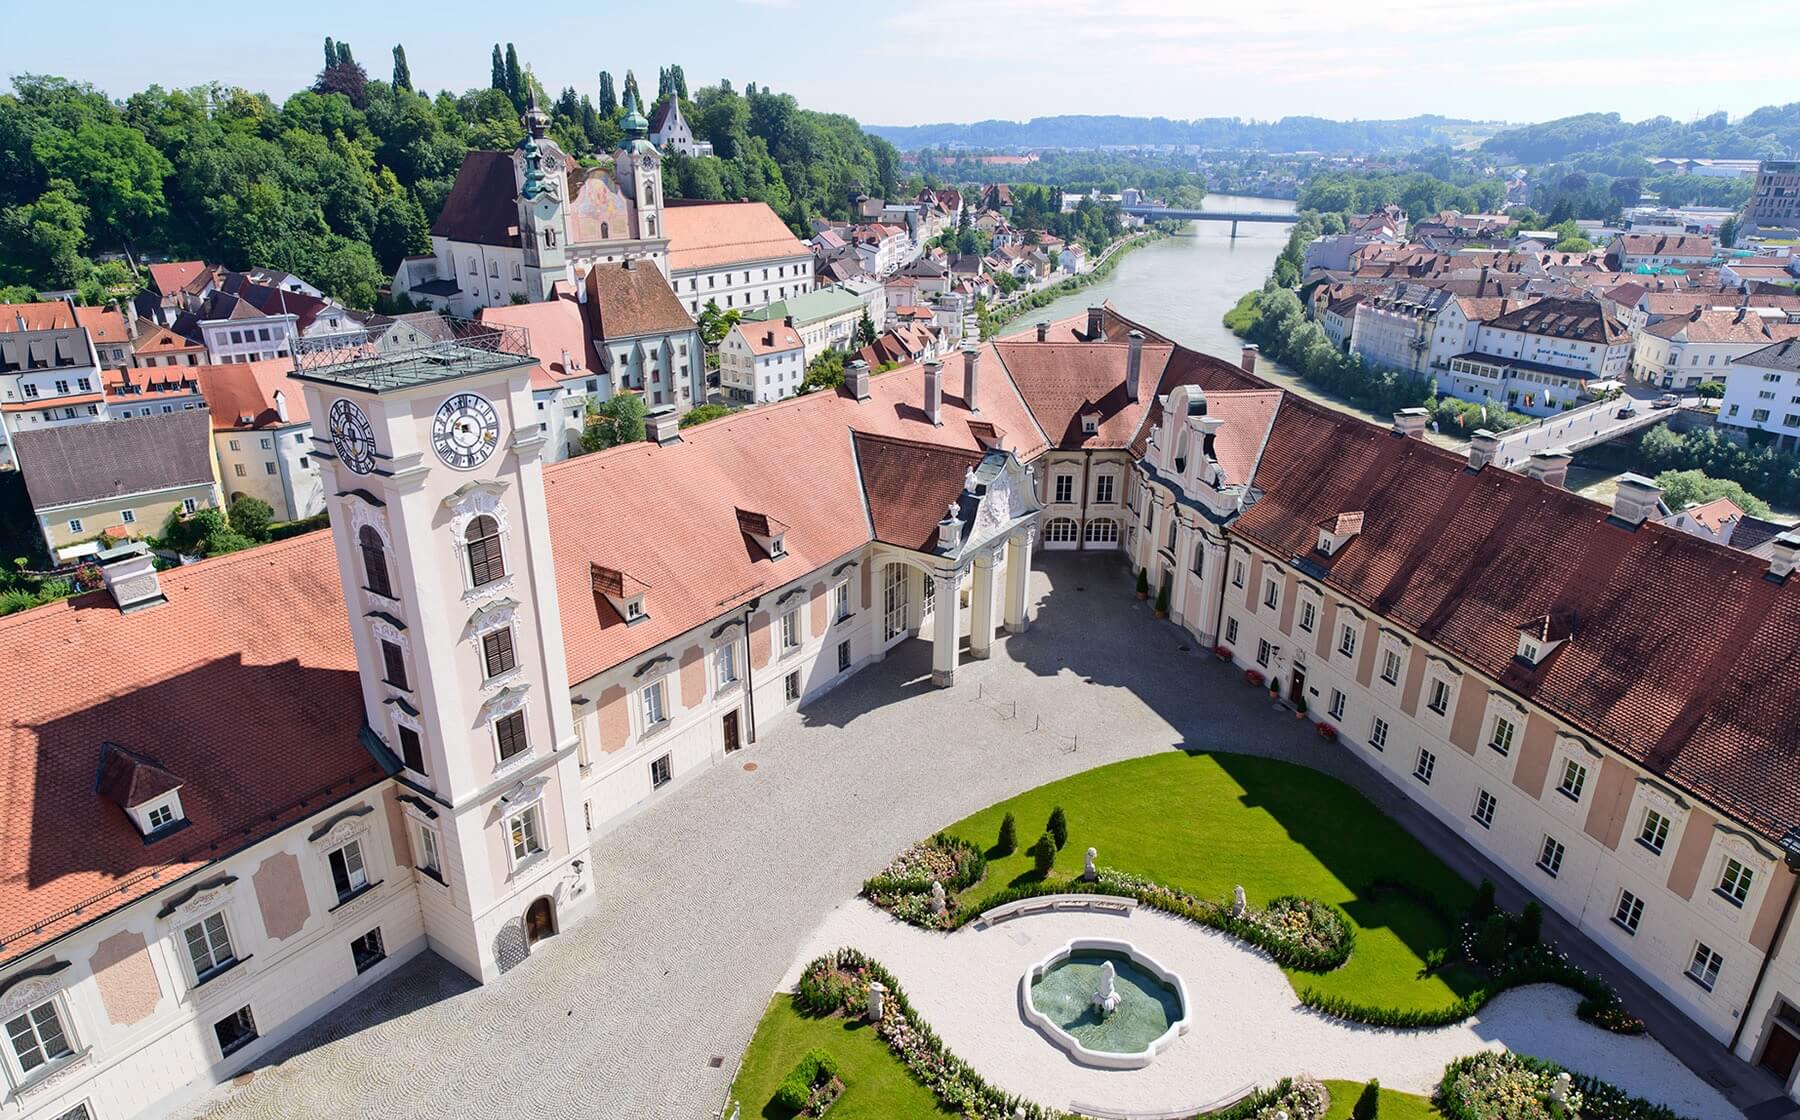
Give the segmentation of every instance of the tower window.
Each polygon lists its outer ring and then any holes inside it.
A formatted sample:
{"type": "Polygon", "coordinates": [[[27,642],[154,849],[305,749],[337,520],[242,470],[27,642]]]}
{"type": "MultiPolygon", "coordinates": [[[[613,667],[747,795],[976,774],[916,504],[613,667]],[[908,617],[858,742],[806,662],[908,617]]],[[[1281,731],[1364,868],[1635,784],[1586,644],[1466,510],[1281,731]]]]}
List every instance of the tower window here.
{"type": "Polygon", "coordinates": [[[487,515],[481,515],[473,519],[465,532],[465,536],[472,586],[479,587],[500,580],[506,575],[497,520],[487,515]]]}
{"type": "Polygon", "coordinates": [[[420,774],[427,773],[423,756],[422,743],[419,733],[409,726],[402,724],[398,726],[398,739],[401,746],[402,760],[407,769],[420,774]]]}
{"type": "Polygon", "coordinates": [[[386,598],[394,598],[389,571],[385,561],[385,548],[379,533],[371,526],[365,526],[359,532],[358,545],[363,561],[367,589],[386,598]]]}
{"type": "Polygon", "coordinates": [[[495,721],[494,726],[499,757],[502,762],[528,750],[529,746],[526,736],[524,717],[522,711],[515,711],[495,721]]]}
{"type": "Polygon", "coordinates": [[[409,689],[408,680],[403,652],[400,646],[394,642],[383,639],[380,643],[382,651],[385,679],[387,683],[403,690],[409,689]]]}
{"type": "Polygon", "coordinates": [[[512,670],[516,664],[516,660],[512,634],[509,626],[489,633],[482,637],[482,644],[485,672],[487,677],[491,678],[512,670]]]}

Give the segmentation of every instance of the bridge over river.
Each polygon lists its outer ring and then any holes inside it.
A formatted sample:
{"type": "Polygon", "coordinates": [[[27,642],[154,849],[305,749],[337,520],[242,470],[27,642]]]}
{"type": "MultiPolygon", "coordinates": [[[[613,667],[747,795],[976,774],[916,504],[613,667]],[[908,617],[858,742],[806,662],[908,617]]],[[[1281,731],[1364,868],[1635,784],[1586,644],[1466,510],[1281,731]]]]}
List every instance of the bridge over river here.
{"type": "Polygon", "coordinates": [[[1121,206],[1121,212],[1150,221],[1158,220],[1230,222],[1231,226],[1231,236],[1236,237],[1238,222],[1285,224],[1292,224],[1298,219],[1295,213],[1190,209],[1142,206],[1121,206]]]}

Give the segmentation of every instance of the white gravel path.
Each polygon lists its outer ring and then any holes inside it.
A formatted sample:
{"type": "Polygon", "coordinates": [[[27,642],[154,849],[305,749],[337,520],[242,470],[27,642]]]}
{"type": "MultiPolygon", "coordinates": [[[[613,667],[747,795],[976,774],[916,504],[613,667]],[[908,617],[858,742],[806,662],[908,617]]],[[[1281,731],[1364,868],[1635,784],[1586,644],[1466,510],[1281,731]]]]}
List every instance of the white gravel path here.
{"type": "Polygon", "coordinates": [[[1301,1007],[1285,975],[1270,958],[1221,933],[1158,912],[1142,909],[1129,916],[1053,912],[1018,918],[981,931],[969,926],[952,934],[930,933],[901,923],[859,898],[836,907],[813,933],[782,982],[791,990],[806,963],[832,948],[852,946],[882,962],[900,980],[915,1008],[953,1050],[1003,1089],[1058,1108],[1076,1102],[1137,1109],[1171,1108],[1208,1103],[1248,1083],[1265,1084],[1295,1073],[1360,1081],[1377,1076],[1385,1087],[1416,1093],[1430,1093],[1449,1060],[1483,1049],[1508,1049],[1545,1058],[1615,1083],[1697,1120],[1737,1118],[1743,1115],[1652,1038],[1614,1035],[1582,1023],[1573,1012],[1579,997],[1559,986],[1533,986],[1504,994],[1466,1023],[1430,1030],[1400,1031],[1360,1026],[1326,1018],[1301,1007]],[[1121,937],[1183,976],[1196,1008],[1192,1029],[1144,1070],[1106,1071],[1079,1066],[1022,1019],[1017,1002],[1018,979],[1034,962],[1075,936],[1121,937]]]}

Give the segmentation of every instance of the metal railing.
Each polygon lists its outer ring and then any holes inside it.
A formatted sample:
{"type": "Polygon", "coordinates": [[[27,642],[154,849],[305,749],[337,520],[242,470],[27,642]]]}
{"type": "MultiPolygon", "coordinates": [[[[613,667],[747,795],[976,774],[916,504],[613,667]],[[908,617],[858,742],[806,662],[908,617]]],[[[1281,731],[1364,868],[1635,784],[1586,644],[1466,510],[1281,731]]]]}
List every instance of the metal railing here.
{"type": "Polygon", "coordinates": [[[296,373],[340,372],[344,367],[413,361],[453,364],[486,355],[531,358],[529,333],[525,327],[441,315],[408,317],[295,340],[292,355],[296,373]]]}

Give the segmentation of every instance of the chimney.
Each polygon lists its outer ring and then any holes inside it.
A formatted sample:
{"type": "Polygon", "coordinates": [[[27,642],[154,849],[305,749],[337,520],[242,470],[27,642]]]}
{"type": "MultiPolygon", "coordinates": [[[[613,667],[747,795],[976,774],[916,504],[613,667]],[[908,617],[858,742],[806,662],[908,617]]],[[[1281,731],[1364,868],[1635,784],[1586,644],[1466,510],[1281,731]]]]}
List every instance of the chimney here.
{"type": "Polygon", "coordinates": [[[572,368],[570,362],[570,352],[565,348],[561,350],[561,367],[565,375],[571,372],[572,368]]]}
{"type": "Polygon", "coordinates": [[[1613,519],[1634,527],[1659,514],[1658,506],[1663,490],[1653,480],[1634,473],[1628,473],[1617,477],[1613,506],[1613,519]]]}
{"type": "Polygon", "coordinates": [[[166,601],[149,547],[142,542],[134,541],[96,555],[102,567],[104,584],[122,613],[131,613],[166,601]]]}
{"type": "Polygon", "coordinates": [[[1050,324],[1046,321],[1039,321],[1036,325],[1036,337],[1038,342],[1046,342],[1048,339],[1048,335],[1050,324]]]}
{"type": "Polygon", "coordinates": [[[978,373],[980,354],[979,345],[973,342],[963,343],[962,349],[965,383],[964,397],[966,406],[971,413],[979,413],[978,382],[978,373]]]}
{"type": "Polygon", "coordinates": [[[928,359],[923,363],[924,375],[924,410],[928,420],[935,426],[941,426],[942,371],[941,362],[936,359],[928,359]]]}
{"type": "Polygon", "coordinates": [[[637,264],[637,259],[628,255],[623,262],[623,268],[627,271],[635,271],[637,264]]]}
{"type": "Polygon", "coordinates": [[[1240,356],[1240,367],[1244,372],[1254,374],[1259,353],[1259,346],[1253,343],[1245,343],[1242,348],[1240,356]]]}
{"type": "Polygon", "coordinates": [[[277,389],[273,395],[273,406],[279,421],[286,424],[290,418],[285,392],[277,389]]]}
{"type": "Polygon", "coordinates": [[[1526,475],[1550,486],[1561,488],[1565,485],[1567,471],[1572,455],[1565,449],[1559,447],[1536,452],[1532,454],[1525,470],[1526,475]]]}
{"type": "Polygon", "coordinates": [[[1772,579],[1783,580],[1800,564],[1800,532],[1788,531],[1777,536],[1771,543],[1771,552],[1768,574],[1772,579]]]}
{"type": "Polygon", "coordinates": [[[784,326],[791,328],[795,328],[795,318],[791,315],[786,315],[783,319],[784,326]]]}
{"type": "Polygon", "coordinates": [[[1128,333],[1128,349],[1125,386],[1127,398],[1135,402],[1138,399],[1144,337],[1141,331],[1134,329],[1128,333]]]}
{"type": "Polygon", "coordinates": [[[845,369],[844,383],[854,400],[863,401],[870,398],[870,369],[866,360],[856,359],[848,363],[845,369]]]}
{"type": "Polygon", "coordinates": [[[679,430],[679,413],[671,406],[650,412],[646,417],[646,438],[661,447],[680,441],[679,430]]]}
{"type": "Polygon", "coordinates": [[[1395,412],[1392,431],[1398,435],[1411,438],[1422,438],[1429,420],[1429,411],[1421,407],[1411,407],[1395,412]]]}
{"type": "Polygon", "coordinates": [[[1473,433],[1468,454],[1468,469],[1477,470],[1494,463],[1498,449],[1499,440],[1496,434],[1486,429],[1479,429],[1473,433]]]}
{"type": "Polygon", "coordinates": [[[1103,307],[1096,306],[1087,308],[1087,322],[1086,341],[1104,340],[1103,315],[1104,311],[1103,307]]]}

